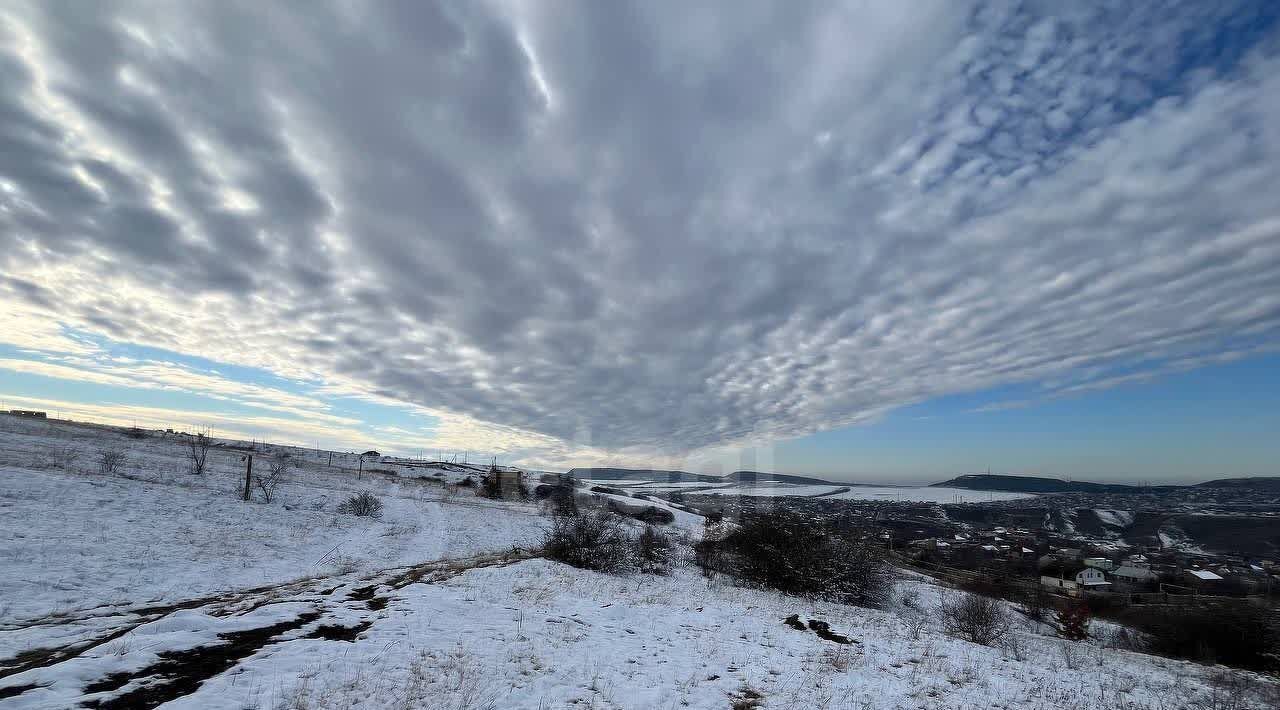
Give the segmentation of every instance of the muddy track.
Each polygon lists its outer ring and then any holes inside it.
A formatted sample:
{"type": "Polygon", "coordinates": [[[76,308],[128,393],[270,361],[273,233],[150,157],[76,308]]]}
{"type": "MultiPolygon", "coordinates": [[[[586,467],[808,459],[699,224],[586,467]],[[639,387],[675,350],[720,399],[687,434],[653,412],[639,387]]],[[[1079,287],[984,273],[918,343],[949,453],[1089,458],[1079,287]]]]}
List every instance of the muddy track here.
{"type": "Polygon", "coordinates": [[[63,647],[32,649],[0,662],[0,679],[24,673],[31,674],[10,685],[0,686],[0,699],[15,697],[49,685],[40,678],[40,671],[74,661],[88,651],[119,638],[145,624],[152,623],[178,611],[197,609],[214,617],[240,616],[273,603],[307,603],[312,610],[270,625],[219,634],[219,643],[160,653],[156,661],[135,672],[114,673],[88,682],[79,690],[83,696],[124,690],[121,694],[82,701],[81,708],[153,708],[196,691],[206,680],[225,672],[269,645],[305,638],[352,642],[376,621],[370,617],[350,627],[325,618],[338,609],[360,608],[381,619],[389,614],[385,610],[397,590],[413,584],[435,584],[473,569],[511,564],[539,556],[535,551],[513,550],[507,552],[393,568],[336,584],[332,578],[302,580],[232,593],[192,599],[168,605],[141,607],[106,615],[98,618],[121,618],[120,625],[101,635],[63,647]]]}

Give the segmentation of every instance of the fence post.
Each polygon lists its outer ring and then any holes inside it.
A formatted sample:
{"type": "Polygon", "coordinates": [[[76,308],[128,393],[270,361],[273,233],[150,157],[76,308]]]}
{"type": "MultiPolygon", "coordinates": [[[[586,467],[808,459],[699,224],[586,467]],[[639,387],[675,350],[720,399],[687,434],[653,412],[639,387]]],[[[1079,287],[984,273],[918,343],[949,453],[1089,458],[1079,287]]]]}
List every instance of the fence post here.
{"type": "Polygon", "coordinates": [[[243,500],[247,502],[250,500],[251,488],[252,464],[253,459],[252,454],[246,454],[246,470],[243,494],[243,500]]]}

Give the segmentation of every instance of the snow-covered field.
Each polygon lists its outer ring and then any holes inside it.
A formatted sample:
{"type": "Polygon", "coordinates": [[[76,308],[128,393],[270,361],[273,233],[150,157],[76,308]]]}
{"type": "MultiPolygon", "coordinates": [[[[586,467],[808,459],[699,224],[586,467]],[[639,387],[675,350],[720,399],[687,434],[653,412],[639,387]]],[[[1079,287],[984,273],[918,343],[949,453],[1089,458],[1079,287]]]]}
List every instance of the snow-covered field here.
{"type": "Polygon", "coordinates": [[[980,491],[942,487],[919,487],[913,488],[854,486],[847,492],[829,496],[834,499],[877,500],[935,503],[966,503],[1011,500],[1034,497],[1030,494],[1010,492],[980,491]]]}
{"type": "MultiPolygon", "coordinates": [[[[131,439],[118,431],[2,418],[0,429],[0,708],[187,708],[279,710],[353,709],[750,708],[1116,708],[1144,710],[1202,707],[1275,707],[1275,684],[1257,676],[1107,648],[1097,640],[1072,644],[1019,617],[1013,643],[993,649],[943,635],[937,605],[943,590],[921,576],[903,572],[892,609],[873,611],[737,587],[722,577],[707,579],[683,557],[669,575],[608,576],[541,560],[532,546],[546,522],[534,505],[477,499],[471,491],[421,476],[458,481],[467,473],[416,468],[362,475],[329,464],[327,455],[295,451],[296,471],[272,504],[239,499],[243,463],[235,450],[215,451],[210,470],[198,479],[186,471],[185,450],[172,438],[131,439]],[[386,503],[385,516],[377,520],[336,514],[336,503],[358,490],[370,490],[386,503]],[[788,615],[824,620],[856,642],[844,646],[782,624],[788,615]],[[131,462],[121,476],[97,473],[93,457],[107,446],[128,449],[131,462]]],[[[661,503],[678,514],[671,533],[688,543],[701,531],[701,518],[661,503]]],[[[629,496],[610,496],[630,504],[647,503],[629,496]]]]}
{"type": "MultiPolygon", "coordinates": [[[[1191,704],[1228,693],[1215,669],[1055,638],[1024,622],[1007,648],[988,648],[942,635],[934,609],[940,589],[913,578],[899,583],[913,606],[875,612],[734,587],[681,567],[669,576],[616,577],[577,570],[540,559],[478,569],[398,588],[379,586],[373,599],[386,601],[374,610],[355,584],[341,585],[328,594],[303,595],[226,617],[191,609],[139,627],[122,638],[48,671],[31,671],[0,682],[43,686],[20,695],[21,708],[61,708],[82,700],[85,680],[120,674],[117,687],[91,694],[87,699],[142,699],[146,687],[129,678],[157,662],[162,652],[189,649],[229,634],[278,623],[284,631],[226,672],[211,677],[192,693],[172,700],[165,708],[219,709],[420,708],[621,708],[643,710],[654,708],[1036,708],[1091,707],[1142,710],[1221,706],[1191,704]],[[856,642],[845,646],[783,625],[783,617],[823,620],[856,642]],[[355,630],[348,639],[326,638],[316,632],[322,623],[355,630]]],[[[1247,673],[1228,676],[1251,687],[1232,707],[1263,708],[1272,687],[1247,673]]]]}
{"type": "MultiPolygon", "coordinates": [[[[241,501],[244,465],[241,451],[211,449],[207,472],[197,477],[189,473],[188,451],[177,438],[131,439],[118,431],[4,417],[0,424],[0,624],[109,605],[173,601],[215,592],[343,571],[367,570],[535,544],[544,524],[535,507],[492,502],[435,481],[350,471],[328,465],[328,455],[294,450],[295,467],[271,503],[241,501]],[[367,489],[386,505],[380,520],[336,514],[335,507],[352,493],[367,489]],[[96,458],[106,449],[126,450],[128,459],[119,475],[100,475],[96,458]]],[[[436,471],[413,470],[406,475],[423,476],[436,471]]],[[[256,466],[267,465],[259,452],[256,466]]]]}

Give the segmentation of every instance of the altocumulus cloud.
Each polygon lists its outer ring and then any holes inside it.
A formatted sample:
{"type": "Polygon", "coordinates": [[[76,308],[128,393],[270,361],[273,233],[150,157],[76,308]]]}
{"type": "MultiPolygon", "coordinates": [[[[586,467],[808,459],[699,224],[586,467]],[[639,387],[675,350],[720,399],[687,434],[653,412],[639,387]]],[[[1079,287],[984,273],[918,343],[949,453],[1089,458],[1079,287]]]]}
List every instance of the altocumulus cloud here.
{"type": "Polygon", "coordinates": [[[1056,3],[1045,6],[947,2],[685,4],[600,2],[420,2],[7,3],[0,10],[0,297],[36,329],[54,323],[402,401],[548,442],[578,442],[605,450],[678,454],[754,438],[784,438],[867,420],[907,402],[1014,382],[1041,382],[1049,392],[1087,389],[1276,345],[1280,322],[1280,49],[1269,3],[1056,3]]]}

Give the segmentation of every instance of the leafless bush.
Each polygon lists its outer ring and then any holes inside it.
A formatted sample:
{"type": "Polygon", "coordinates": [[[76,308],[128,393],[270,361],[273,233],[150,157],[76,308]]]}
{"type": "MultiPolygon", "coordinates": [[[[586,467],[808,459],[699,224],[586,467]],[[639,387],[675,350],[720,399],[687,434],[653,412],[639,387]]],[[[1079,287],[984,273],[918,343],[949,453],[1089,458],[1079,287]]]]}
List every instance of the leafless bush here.
{"type": "Polygon", "coordinates": [[[352,496],[338,505],[336,511],[341,514],[348,514],[362,517],[381,518],[383,511],[383,502],[368,491],[363,491],[352,496]]]}
{"type": "Polygon", "coordinates": [[[1002,604],[997,599],[966,593],[955,595],[948,595],[941,600],[938,611],[942,618],[946,632],[973,643],[990,646],[1002,640],[1008,632],[1010,623],[1008,616],[1002,604]]]}
{"type": "Polygon", "coordinates": [[[291,461],[287,454],[281,454],[268,460],[266,464],[268,469],[264,472],[257,474],[254,478],[254,483],[266,503],[271,503],[274,498],[276,490],[286,479],[291,467],[291,461]]]}
{"type": "Polygon", "coordinates": [[[880,549],[858,541],[845,530],[781,509],[758,513],[744,518],[738,527],[722,537],[705,535],[695,548],[698,561],[704,568],[727,573],[746,583],[769,587],[785,593],[825,598],[842,603],[873,607],[884,607],[892,596],[892,575],[880,549]]]}
{"type": "Polygon", "coordinates": [[[1024,662],[1028,659],[1028,650],[1024,639],[1018,633],[1009,633],[1003,639],[1000,644],[1009,654],[1015,661],[1024,662]]]}
{"type": "Polygon", "coordinates": [[[199,433],[187,436],[189,449],[189,455],[191,466],[191,473],[194,475],[202,475],[205,470],[208,457],[209,451],[212,446],[212,439],[204,433],[199,433]]]}
{"type": "Polygon", "coordinates": [[[576,567],[605,572],[621,572],[633,567],[635,563],[635,551],[619,517],[610,513],[598,510],[585,512],[574,516],[557,516],[552,519],[552,525],[544,535],[543,544],[544,552],[548,558],[576,567]]]}
{"type": "Polygon", "coordinates": [[[1043,621],[1052,608],[1050,596],[1047,590],[1041,585],[1037,584],[1033,589],[1027,591],[1022,597],[1020,606],[1022,613],[1032,620],[1037,621],[1043,621]]]}
{"type": "Polygon", "coordinates": [[[122,469],[127,460],[127,456],[125,452],[121,450],[105,450],[99,453],[98,462],[98,469],[100,474],[105,475],[115,475],[122,469]]]}
{"type": "Polygon", "coordinates": [[[1078,670],[1083,664],[1083,655],[1074,643],[1063,643],[1061,646],[1061,651],[1065,667],[1072,670],[1078,670]]]}
{"type": "Polygon", "coordinates": [[[65,470],[70,470],[80,457],[80,451],[73,446],[64,445],[45,448],[42,453],[43,461],[37,462],[39,468],[49,468],[65,470]]]}
{"type": "Polygon", "coordinates": [[[670,566],[673,553],[673,546],[671,540],[662,532],[652,525],[647,525],[636,539],[635,545],[641,568],[645,572],[660,574],[666,573],[670,566]]]}
{"type": "Polygon", "coordinates": [[[919,604],[920,595],[919,590],[914,587],[904,587],[899,594],[899,602],[901,606],[907,609],[917,609],[919,604]]]}
{"type": "Polygon", "coordinates": [[[907,629],[909,635],[912,640],[919,640],[924,630],[928,625],[928,620],[923,610],[917,609],[911,609],[908,613],[904,613],[901,617],[907,629]]]}

